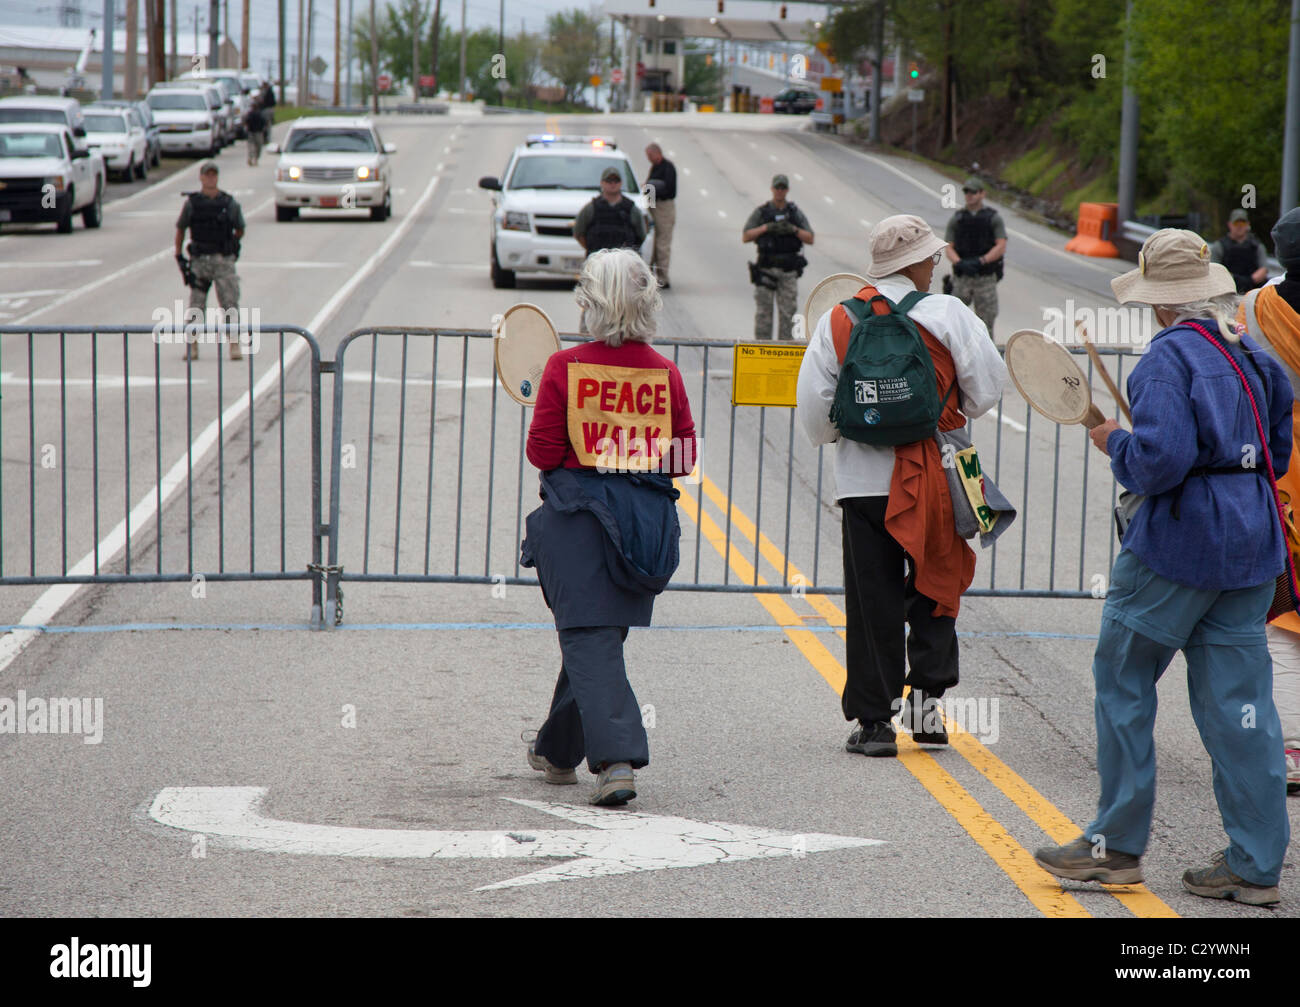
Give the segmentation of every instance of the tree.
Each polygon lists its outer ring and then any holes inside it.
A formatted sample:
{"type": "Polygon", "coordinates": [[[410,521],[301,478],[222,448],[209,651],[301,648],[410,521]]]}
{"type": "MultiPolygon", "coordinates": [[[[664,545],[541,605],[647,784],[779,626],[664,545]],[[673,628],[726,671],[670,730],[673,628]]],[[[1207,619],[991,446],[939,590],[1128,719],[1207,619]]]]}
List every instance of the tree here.
{"type": "Polygon", "coordinates": [[[593,17],[581,10],[575,9],[569,12],[560,12],[550,15],[547,20],[547,32],[549,37],[542,54],[542,67],[562,84],[570,101],[576,101],[581,91],[585,87],[593,65],[600,65],[600,24],[593,17]]]}
{"type": "Polygon", "coordinates": [[[687,53],[685,57],[685,69],[683,86],[687,94],[693,97],[716,98],[720,99],[723,94],[723,65],[714,53],[687,53]]]}

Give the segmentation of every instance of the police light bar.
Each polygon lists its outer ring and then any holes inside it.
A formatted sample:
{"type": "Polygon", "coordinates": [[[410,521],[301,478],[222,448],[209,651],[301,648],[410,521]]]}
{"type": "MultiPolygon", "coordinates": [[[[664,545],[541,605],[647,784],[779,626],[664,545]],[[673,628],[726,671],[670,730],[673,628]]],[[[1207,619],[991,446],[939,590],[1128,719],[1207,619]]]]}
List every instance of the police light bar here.
{"type": "Polygon", "coordinates": [[[617,150],[617,143],[607,137],[548,134],[533,134],[526,137],[526,146],[531,146],[551,144],[572,144],[617,150]]]}

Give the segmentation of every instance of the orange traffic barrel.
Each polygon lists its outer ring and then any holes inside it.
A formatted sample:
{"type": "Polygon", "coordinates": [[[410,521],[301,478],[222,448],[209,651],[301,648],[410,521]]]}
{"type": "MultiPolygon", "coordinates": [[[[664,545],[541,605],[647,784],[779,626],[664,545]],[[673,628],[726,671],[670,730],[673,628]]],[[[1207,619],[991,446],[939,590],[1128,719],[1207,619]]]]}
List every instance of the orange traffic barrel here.
{"type": "Polygon", "coordinates": [[[766,114],[770,114],[774,112],[774,99],[769,96],[764,96],[760,98],[760,112],[766,114]]]}
{"type": "Polygon", "coordinates": [[[1066,243],[1065,250],[1079,254],[1096,257],[1119,257],[1119,251],[1113,240],[1118,231],[1118,206],[1114,203],[1081,203],[1079,207],[1076,236],[1066,243]]]}

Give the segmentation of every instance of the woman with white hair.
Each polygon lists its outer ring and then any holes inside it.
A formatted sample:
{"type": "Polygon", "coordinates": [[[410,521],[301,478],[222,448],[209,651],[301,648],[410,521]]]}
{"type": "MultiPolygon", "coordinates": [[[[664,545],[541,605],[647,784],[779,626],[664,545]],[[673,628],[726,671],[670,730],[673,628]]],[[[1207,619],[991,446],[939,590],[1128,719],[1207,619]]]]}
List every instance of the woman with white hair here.
{"type": "Polygon", "coordinates": [[[1134,427],[1130,434],[1111,419],[1090,431],[1095,445],[1108,455],[1117,481],[1144,497],[1127,527],[1112,570],[1093,666],[1100,794],[1098,813],[1079,838],[1064,846],[1039,849],[1034,858],[1047,872],[1066,879],[1128,885],[1142,881],[1140,861],[1148,842],[1155,797],[1154,729],[1158,681],[1178,650],[1186,656],[1191,711],[1213,765],[1213,788],[1230,845],[1208,867],[1183,873],[1183,887],[1197,895],[1268,906],[1279,901],[1278,883],[1289,836],[1281,727],[1272,696],[1272,673],[1264,627],[1278,578],[1288,567],[1274,480],[1288,469],[1291,451],[1293,393],[1286,375],[1275,359],[1240,334],[1233,321],[1236,285],[1224,266],[1212,263],[1204,239],[1190,231],[1167,229],[1155,232],[1143,245],[1138,268],[1111,281],[1118,301],[1151,304],[1161,327],[1127,381],[1134,427]]]}
{"type": "Polygon", "coordinates": [[[622,648],[630,626],[649,626],[655,596],[662,591],[678,565],[680,533],[672,478],[693,471],[696,447],[694,422],[678,367],[650,347],[662,303],[653,273],[634,250],[611,248],[587,258],[575,295],[593,340],[552,354],[543,373],[527,442],[527,457],[539,471],[543,505],[528,516],[522,564],[536,567],[543,594],[554,615],[563,661],[547,719],[528,748],[528,763],[554,785],[577,783],[575,768],[584,759],[597,780],[592,804],[621,805],[636,797],[634,770],[649,764],[648,742],[639,706],[626,674],[622,648]]]}

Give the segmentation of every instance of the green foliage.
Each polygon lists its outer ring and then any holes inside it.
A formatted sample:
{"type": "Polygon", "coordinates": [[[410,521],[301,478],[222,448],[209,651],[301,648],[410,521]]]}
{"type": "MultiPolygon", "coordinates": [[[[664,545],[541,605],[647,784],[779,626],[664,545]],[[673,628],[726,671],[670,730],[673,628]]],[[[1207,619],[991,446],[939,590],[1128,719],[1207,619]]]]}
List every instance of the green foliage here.
{"type": "Polygon", "coordinates": [[[1077,213],[1079,205],[1084,202],[1091,202],[1112,203],[1117,201],[1117,188],[1112,173],[1097,176],[1092,181],[1062,197],[1061,203],[1065,209],[1071,213],[1077,213]]]}
{"type": "Polygon", "coordinates": [[[565,12],[558,12],[547,17],[548,39],[542,50],[542,67],[563,85],[570,100],[575,100],[587,83],[593,63],[601,66],[600,55],[602,50],[601,23],[580,8],[565,12]]]}
{"type": "Polygon", "coordinates": [[[684,87],[687,94],[693,97],[712,98],[720,98],[724,92],[723,79],[723,67],[721,62],[716,56],[710,61],[707,53],[686,53],[685,60],[684,87]]]}

